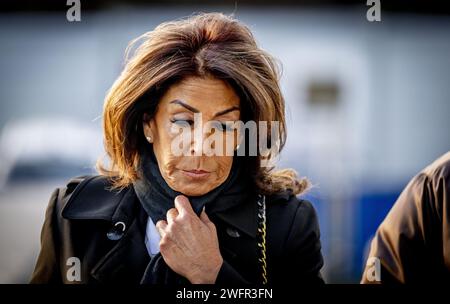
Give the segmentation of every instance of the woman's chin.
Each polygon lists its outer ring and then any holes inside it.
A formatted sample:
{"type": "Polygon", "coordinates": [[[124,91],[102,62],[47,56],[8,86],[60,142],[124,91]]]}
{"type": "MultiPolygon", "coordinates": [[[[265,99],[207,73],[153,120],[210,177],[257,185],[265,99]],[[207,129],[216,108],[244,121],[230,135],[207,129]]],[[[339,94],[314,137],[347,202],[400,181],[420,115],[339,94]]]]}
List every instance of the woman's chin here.
{"type": "Polygon", "coordinates": [[[169,180],[166,180],[167,183],[172,190],[179,192],[187,196],[201,196],[211,191],[217,187],[222,183],[217,182],[216,176],[212,175],[205,179],[206,178],[192,178],[191,176],[184,174],[178,171],[177,174],[173,174],[169,180]]]}
{"type": "Polygon", "coordinates": [[[178,190],[178,192],[180,192],[184,195],[192,197],[199,196],[201,196],[209,192],[209,190],[195,189],[191,189],[189,186],[188,189],[178,190]]]}
{"type": "Polygon", "coordinates": [[[205,194],[206,194],[212,190],[211,187],[205,187],[204,183],[192,183],[193,182],[186,184],[181,186],[181,185],[176,186],[178,187],[171,187],[172,189],[181,193],[184,195],[189,196],[201,196],[205,194]]]}

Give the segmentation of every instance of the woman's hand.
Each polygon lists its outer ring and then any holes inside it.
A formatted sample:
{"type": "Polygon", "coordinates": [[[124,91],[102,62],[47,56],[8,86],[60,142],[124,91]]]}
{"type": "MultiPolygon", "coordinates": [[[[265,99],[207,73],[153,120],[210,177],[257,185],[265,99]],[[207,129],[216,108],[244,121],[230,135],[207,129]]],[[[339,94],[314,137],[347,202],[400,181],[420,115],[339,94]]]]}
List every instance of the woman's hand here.
{"type": "Polygon", "coordinates": [[[215,283],[218,274],[223,262],[222,257],[220,253],[218,239],[215,225],[209,219],[204,210],[203,210],[199,218],[194,212],[189,201],[185,196],[180,195],[175,198],[175,207],[167,211],[167,221],[163,220],[158,221],[156,225],[161,237],[159,245],[161,254],[167,264],[172,270],[188,279],[192,283],[196,284],[200,283],[211,284],[215,283]]]}

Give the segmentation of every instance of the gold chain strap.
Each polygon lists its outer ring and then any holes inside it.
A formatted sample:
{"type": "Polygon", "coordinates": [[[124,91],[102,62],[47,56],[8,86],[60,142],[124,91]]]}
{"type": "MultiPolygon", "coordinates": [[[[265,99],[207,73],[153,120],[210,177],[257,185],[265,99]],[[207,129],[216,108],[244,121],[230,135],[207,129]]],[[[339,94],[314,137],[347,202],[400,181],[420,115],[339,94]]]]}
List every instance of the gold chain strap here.
{"type": "Polygon", "coordinates": [[[267,275],[266,249],[266,212],[265,195],[260,195],[257,203],[259,211],[258,212],[258,226],[259,237],[258,246],[260,249],[260,258],[258,259],[261,264],[262,272],[262,284],[267,284],[268,280],[267,275]]]}

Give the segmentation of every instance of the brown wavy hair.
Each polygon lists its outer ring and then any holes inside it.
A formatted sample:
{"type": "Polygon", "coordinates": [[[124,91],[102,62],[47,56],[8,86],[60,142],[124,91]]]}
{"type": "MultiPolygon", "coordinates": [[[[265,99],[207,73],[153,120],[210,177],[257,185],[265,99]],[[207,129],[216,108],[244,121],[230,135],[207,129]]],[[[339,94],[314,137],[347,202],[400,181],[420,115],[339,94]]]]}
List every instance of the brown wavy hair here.
{"type": "MultiPolygon", "coordinates": [[[[160,98],[170,86],[189,76],[212,76],[227,82],[234,88],[241,101],[241,120],[245,122],[251,120],[256,121],[278,121],[280,126],[278,138],[279,150],[283,148],[286,138],[285,105],[279,85],[280,71],[274,58],[258,47],[253,35],[248,27],[232,17],[219,13],[202,13],[183,19],[162,23],[153,30],[144,34],[131,42],[126,50],[126,66],[105,97],[103,117],[104,143],[109,162],[106,167],[101,160],[97,163],[98,172],[113,179],[113,188],[122,188],[128,186],[138,177],[137,168],[139,161],[139,148],[146,143],[142,128],[143,113],[154,114],[160,98]]],[[[295,194],[301,194],[310,185],[306,179],[297,177],[296,171],[289,169],[275,171],[273,167],[260,166],[263,156],[242,156],[249,158],[245,162],[246,170],[260,192],[268,195],[289,189],[295,194]]],[[[268,128],[268,146],[271,146],[270,128],[268,128]]]]}

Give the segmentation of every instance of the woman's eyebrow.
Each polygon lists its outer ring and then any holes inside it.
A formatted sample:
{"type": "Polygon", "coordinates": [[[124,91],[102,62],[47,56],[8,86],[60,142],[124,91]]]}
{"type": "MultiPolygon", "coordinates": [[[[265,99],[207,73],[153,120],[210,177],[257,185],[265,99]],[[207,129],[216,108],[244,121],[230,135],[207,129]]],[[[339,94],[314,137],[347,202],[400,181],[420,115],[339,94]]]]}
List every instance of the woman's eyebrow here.
{"type": "MultiPolygon", "coordinates": [[[[190,111],[195,113],[199,113],[200,111],[197,109],[193,107],[178,99],[176,99],[172,101],[171,100],[170,104],[177,104],[181,106],[182,106],[190,111]]],[[[213,117],[217,117],[233,111],[240,111],[240,109],[238,106],[234,106],[230,108],[216,113],[213,117]]]]}
{"type": "Polygon", "coordinates": [[[240,108],[238,106],[234,106],[230,108],[216,113],[214,116],[215,117],[217,117],[233,111],[240,111],[240,108]]]}
{"type": "Polygon", "coordinates": [[[170,104],[177,104],[182,106],[191,111],[192,112],[197,113],[201,112],[199,110],[191,106],[180,100],[176,99],[172,101],[171,100],[170,104]]]}

